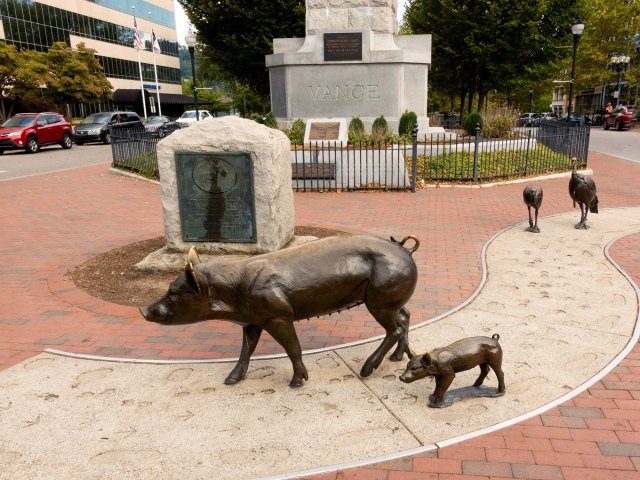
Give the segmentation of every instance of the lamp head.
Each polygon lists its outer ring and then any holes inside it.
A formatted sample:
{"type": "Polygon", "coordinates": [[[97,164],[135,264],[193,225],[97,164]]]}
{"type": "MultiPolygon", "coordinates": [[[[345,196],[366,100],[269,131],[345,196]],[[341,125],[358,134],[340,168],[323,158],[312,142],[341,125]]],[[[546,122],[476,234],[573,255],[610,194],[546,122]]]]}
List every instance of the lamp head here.
{"type": "Polygon", "coordinates": [[[574,36],[578,36],[579,37],[583,33],[585,25],[581,18],[578,15],[572,24],[571,29],[574,36]]]}
{"type": "Polygon", "coordinates": [[[185,42],[187,46],[191,49],[195,47],[196,43],[196,37],[193,31],[190,29],[185,36],[185,42]]]}

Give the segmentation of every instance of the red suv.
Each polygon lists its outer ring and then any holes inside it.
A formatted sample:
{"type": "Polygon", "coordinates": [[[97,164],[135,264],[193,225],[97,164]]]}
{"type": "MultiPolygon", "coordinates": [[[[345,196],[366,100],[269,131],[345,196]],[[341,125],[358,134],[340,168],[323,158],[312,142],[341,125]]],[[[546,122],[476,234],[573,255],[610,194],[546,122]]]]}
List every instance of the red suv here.
{"type": "Polygon", "coordinates": [[[20,113],[6,120],[0,127],[0,154],[7,150],[25,149],[27,153],[37,153],[41,146],[53,144],[60,144],[64,150],[72,147],[72,125],[64,119],[62,115],[51,112],[42,113],[20,113]]]}
{"type": "Polygon", "coordinates": [[[616,107],[613,111],[604,115],[603,124],[604,129],[607,130],[611,127],[613,127],[617,130],[628,129],[635,123],[634,112],[633,107],[628,107],[620,105],[616,107]]]}

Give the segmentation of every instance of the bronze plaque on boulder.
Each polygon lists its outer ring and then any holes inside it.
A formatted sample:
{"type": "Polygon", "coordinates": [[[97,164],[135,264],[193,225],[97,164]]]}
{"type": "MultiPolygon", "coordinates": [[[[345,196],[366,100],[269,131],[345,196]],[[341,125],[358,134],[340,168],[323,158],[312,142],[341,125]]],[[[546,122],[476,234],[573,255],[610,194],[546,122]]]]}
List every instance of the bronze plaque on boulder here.
{"type": "Polygon", "coordinates": [[[324,33],[324,61],[362,61],[362,32],[346,32],[344,33],[324,33]]]}
{"type": "Polygon", "coordinates": [[[338,140],[340,131],[340,122],[314,122],[310,124],[309,137],[309,141],[318,140],[338,140]]]}
{"type": "Polygon", "coordinates": [[[222,152],[208,153],[176,152],[175,157],[180,216],[183,241],[195,242],[242,242],[247,243],[256,242],[256,226],[252,163],[250,154],[222,152]]]}

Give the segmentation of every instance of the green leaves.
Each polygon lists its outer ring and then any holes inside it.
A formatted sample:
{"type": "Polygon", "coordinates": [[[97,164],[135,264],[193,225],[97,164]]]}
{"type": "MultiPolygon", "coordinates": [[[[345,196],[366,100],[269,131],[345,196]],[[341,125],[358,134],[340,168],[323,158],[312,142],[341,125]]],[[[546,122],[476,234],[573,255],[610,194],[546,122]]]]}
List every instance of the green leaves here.
{"type": "Polygon", "coordinates": [[[18,51],[12,46],[0,41],[0,91],[4,91],[4,96],[0,96],[0,116],[4,118],[8,117],[5,107],[5,98],[27,100],[42,96],[58,105],[60,111],[64,111],[63,106],[67,103],[95,102],[106,101],[111,97],[112,87],[104,74],[101,66],[94,56],[95,50],[87,48],[81,42],[74,51],[63,42],[54,43],[47,53],[25,49],[18,51]]]}
{"type": "Polygon", "coordinates": [[[272,53],[272,38],[288,38],[305,36],[305,0],[222,0],[218,1],[202,0],[179,0],[191,22],[198,31],[199,51],[204,57],[208,57],[219,66],[222,73],[228,79],[233,79],[250,87],[255,93],[269,95],[269,86],[268,73],[265,67],[265,56],[272,53]]]}

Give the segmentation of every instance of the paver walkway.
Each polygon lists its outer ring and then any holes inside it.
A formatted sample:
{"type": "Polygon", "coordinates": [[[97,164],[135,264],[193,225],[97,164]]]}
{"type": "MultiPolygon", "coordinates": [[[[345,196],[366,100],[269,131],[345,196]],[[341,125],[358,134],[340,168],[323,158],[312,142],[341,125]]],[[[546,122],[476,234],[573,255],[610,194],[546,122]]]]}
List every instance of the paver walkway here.
{"type": "MultiPolygon", "coordinates": [[[[91,298],[64,278],[65,271],[108,249],[163,234],[158,186],[108,174],[104,165],[2,182],[0,190],[2,231],[0,235],[2,305],[0,316],[0,367],[11,366],[49,347],[82,353],[147,358],[211,358],[234,357],[239,350],[239,331],[227,325],[217,326],[213,322],[171,329],[145,324],[133,308],[114,305],[91,298]]],[[[639,408],[635,405],[640,379],[636,378],[635,351],[608,377],[566,405],[520,425],[453,446],[381,466],[327,474],[327,478],[481,478],[498,477],[531,478],[572,478],[573,473],[586,478],[638,478],[636,455],[640,457],[639,408]],[[593,470],[596,462],[605,467],[602,471],[593,470]]],[[[427,189],[414,194],[296,194],[296,225],[314,225],[383,236],[417,234],[423,243],[415,258],[424,273],[411,305],[413,322],[428,319],[461,303],[476,289],[481,277],[480,250],[484,242],[499,230],[526,219],[526,210],[521,202],[522,184],[480,189],[427,189]]],[[[602,207],[640,206],[640,193],[637,187],[640,166],[599,154],[590,155],[602,207]]],[[[304,348],[314,348],[368,337],[378,332],[365,315],[354,310],[338,321],[311,321],[298,326],[304,348]]],[[[618,241],[610,250],[613,256],[637,282],[640,277],[639,234],[618,241]]],[[[569,211],[572,207],[566,191],[567,178],[542,182],[545,192],[542,216],[569,211]]],[[[272,353],[278,348],[266,338],[257,353],[272,353]]]]}

